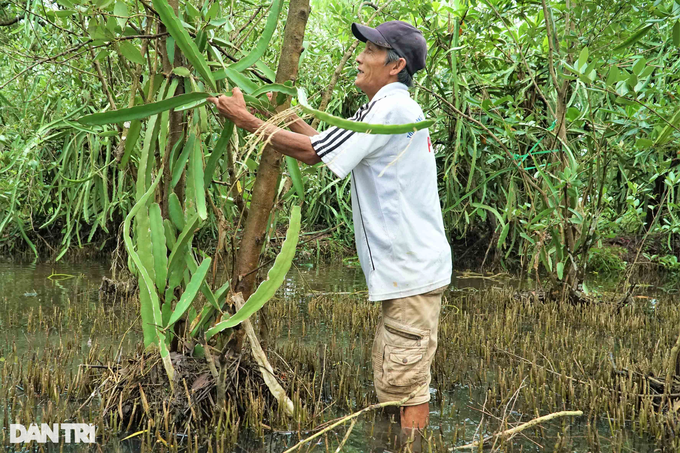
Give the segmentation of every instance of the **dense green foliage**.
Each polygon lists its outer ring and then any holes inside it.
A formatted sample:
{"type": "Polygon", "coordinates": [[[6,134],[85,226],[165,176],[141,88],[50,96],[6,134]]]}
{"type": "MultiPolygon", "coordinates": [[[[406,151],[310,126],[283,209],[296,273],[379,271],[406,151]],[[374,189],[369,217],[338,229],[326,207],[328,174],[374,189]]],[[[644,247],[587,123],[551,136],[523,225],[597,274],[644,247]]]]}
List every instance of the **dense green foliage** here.
{"type": "MultiPolygon", "coordinates": [[[[418,75],[412,92],[434,123],[430,130],[437,157],[445,223],[452,241],[481,239],[488,264],[520,267],[526,275],[547,271],[553,284],[572,289],[583,277],[592,246],[619,236],[647,236],[661,265],[678,263],[667,257],[677,250],[680,114],[675,97],[680,96],[680,5],[672,0],[620,2],[592,1],[545,2],[396,0],[378,4],[314,0],[297,85],[307,90],[310,106],[318,106],[344,53],[355,43],[349,29],[352,21],[365,21],[380,8],[372,24],[396,18],[408,21],[422,29],[429,44],[428,67],[418,75]]],[[[254,147],[242,131],[225,138],[221,124],[197,93],[239,85],[262,108],[267,84],[272,83],[283,31],[285,3],[186,1],[179,4],[177,27],[162,28],[158,18],[174,14],[164,1],[150,3],[127,0],[35,0],[23,3],[6,0],[0,16],[0,43],[0,247],[53,247],[52,256],[59,257],[69,248],[91,242],[117,241],[119,227],[140,195],[137,173],[148,171],[143,155],[158,163],[166,153],[173,158],[173,186],[183,178],[185,165],[198,171],[196,149],[200,151],[213,177],[205,181],[206,200],[199,212],[208,219],[197,235],[218,237],[220,215],[238,229],[241,208],[248,204],[258,162],[259,145],[254,147]],[[182,139],[170,148],[169,111],[157,111],[157,118],[113,125],[79,124],[74,120],[84,115],[157,102],[195,91],[196,103],[186,107],[182,139]]],[[[334,227],[337,240],[352,241],[348,180],[337,181],[323,165],[302,168],[303,185],[293,183],[297,167],[290,165],[280,185],[278,199],[288,203],[304,190],[303,223],[308,229],[334,227]]],[[[356,73],[353,55],[341,69],[325,112],[342,117],[349,117],[366,100],[352,84],[356,73]]]]}

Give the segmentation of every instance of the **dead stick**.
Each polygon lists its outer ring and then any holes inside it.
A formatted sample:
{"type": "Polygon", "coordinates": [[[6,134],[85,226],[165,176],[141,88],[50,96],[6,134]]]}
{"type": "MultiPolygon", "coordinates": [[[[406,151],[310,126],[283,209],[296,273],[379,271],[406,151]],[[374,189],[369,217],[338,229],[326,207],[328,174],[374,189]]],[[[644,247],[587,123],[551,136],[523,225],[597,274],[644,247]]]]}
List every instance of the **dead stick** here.
{"type": "Polygon", "coordinates": [[[335,423],[329,426],[309,437],[300,441],[294,446],[284,452],[285,453],[290,453],[300,447],[304,444],[311,441],[334,428],[367,412],[377,409],[394,406],[401,406],[411,399],[429,384],[425,383],[414,391],[408,396],[400,400],[375,404],[367,407],[359,411],[342,418],[335,423]]]}
{"type": "MultiPolygon", "coordinates": [[[[509,438],[529,428],[556,418],[566,416],[582,416],[584,412],[580,411],[565,411],[557,412],[536,418],[528,422],[522,424],[515,427],[487,437],[482,440],[482,444],[490,440],[498,438],[509,438]]],[[[476,441],[469,444],[462,446],[451,448],[450,451],[476,448],[480,446],[480,441],[476,441]]]]}
{"type": "Polygon", "coordinates": [[[341,442],[335,451],[335,453],[339,453],[341,451],[349,437],[357,421],[356,417],[355,419],[353,419],[346,433],[341,442]]]}

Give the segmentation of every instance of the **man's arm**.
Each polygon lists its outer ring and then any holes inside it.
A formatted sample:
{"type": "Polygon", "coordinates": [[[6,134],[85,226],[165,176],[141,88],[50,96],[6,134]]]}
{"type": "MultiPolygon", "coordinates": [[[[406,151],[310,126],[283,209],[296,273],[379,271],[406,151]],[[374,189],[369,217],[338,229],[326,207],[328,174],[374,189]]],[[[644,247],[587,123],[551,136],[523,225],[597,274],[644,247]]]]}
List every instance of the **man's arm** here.
{"type": "Polygon", "coordinates": [[[301,118],[297,115],[293,113],[289,118],[289,121],[296,120],[289,125],[290,130],[296,133],[305,135],[311,137],[319,134],[319,132],[307,123],[301,118]]]}
{"type": "MultiPolygon", "coordinates": [[[[264,131],[265,136],[277,151],[307,164],[312,165],[322,161],[312,147],[309,137],[318,133],[303,121],[299,119],[290,126],[295,132],[287,131],[272,125],[266,125],[264,131]]],[[[231,97],[223,96],[208,98],[208,101],[216,105],[220,113],[231,120],[238,127],[254,133],[262,127],[265,123],[249,112],[242,94],[239,88],[233,88],[231,97]]]]}

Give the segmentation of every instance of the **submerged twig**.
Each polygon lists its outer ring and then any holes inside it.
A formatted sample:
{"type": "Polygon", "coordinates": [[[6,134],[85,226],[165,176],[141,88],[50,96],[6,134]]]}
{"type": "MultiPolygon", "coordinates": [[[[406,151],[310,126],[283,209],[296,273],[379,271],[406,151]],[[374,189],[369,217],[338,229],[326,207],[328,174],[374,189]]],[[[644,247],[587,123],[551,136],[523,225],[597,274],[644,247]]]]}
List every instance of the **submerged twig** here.
{"type": "Polygon", "coordinates": [[[542,423],[559,417],[570,416],[582,416],[583,412],[579,410],[577,411],[563,411],[554,413],[539,417],[510,429],[486,437],[481,441],[475,441],[469,444],[457,447],[453,447],[448,451],[453,451],[478,448],[480,445],[493,439],[511,438],[522,431],[542,423]]]}
{"type": "Polygon", "coordinates": [[[307,442],[311,441],[338,426],[356,418],[361,415],[372,410],[395,406],[397,407],[401,406],[410,400],[424,388],[429,384],[425,383],[412,392],[410,395],[400,400],[374,404],[354,413],[340,419],[335,423],[326,427],[315,434],[299,442],[294,446],[285,451],[284,453],[289,453],[297,449],[307,442]]]}

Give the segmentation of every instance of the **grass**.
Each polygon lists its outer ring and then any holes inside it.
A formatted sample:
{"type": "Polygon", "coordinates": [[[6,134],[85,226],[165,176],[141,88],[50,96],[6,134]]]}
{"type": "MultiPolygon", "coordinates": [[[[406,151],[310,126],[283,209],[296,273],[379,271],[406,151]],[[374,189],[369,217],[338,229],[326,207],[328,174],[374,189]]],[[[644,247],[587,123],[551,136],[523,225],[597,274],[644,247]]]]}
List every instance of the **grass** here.
{"type": "MultiPolygon", "coordinates": [[[[510,288],[494,287],[481,290],[454,290],[446,295],[441,318],[440,343],[433,369],[433,422],[426,436],[434,452],[476,441],[477,435],[497,432],[544,414],[565,410],[584,410],[584,417],[557,421],[522,433],[527,437],[501,441],[495,447],[507,452],[535,448],[534,442],[554,451],[622,451],[680,447],[680,441],[673,436],[678,416],[657,411],[653,376],[662,376],[680,324],[680,309],[671,296],[660,296],[653,307],[648,299],[635,297],[624,307],[607,301],[578,306],[526,302],[515,299],[510,288]]],[[[39,307],[21,311],[7,300],[0,301],[0,318],[5,332],[0,353],[0,395],[2,424],[40,420],[46,422],[82,421],[98,424],[98,441],[109,449],[133,442],[142,450],[161,447],[168,450],[230,451],[237,444],[249,451],[282,450],[311,435],[323,423],[375,403],[369,354],[380,306],[365,301],[365,295],[294,295],[275,299],[263,309],[270,325],[270,358],[295,405],[305,408],[299,421],[290,423],[279,412],[266,409],[264,390],[252,386],[245,412],[227,402],[217,418],[187,427],[172,426],[167,405],[154,406],[142,425],[132,426],[110,409],[103,418],[102,405],[112,407],[103,391],[90,398],[104,374],[103,365],[119,366],[139,352],[135,347],[141,337],[134,300],[113,302],[106,305],[80,301],[97,288],[80,286],[70,303],[60,308],[39,307]],[[126,441],[120,440],[134,433],[139,433],[126,441]]],[[[359,420],[346,445],[347,451],[383,447],[394,442],[396,428],[379,412],[359,420]]],[[[342,440],[346,426],[321,437],[315,451],[334,449],[342,440]]],[[[6,428],[0,438],[5,444],[9,439],[6,428]]]]}

